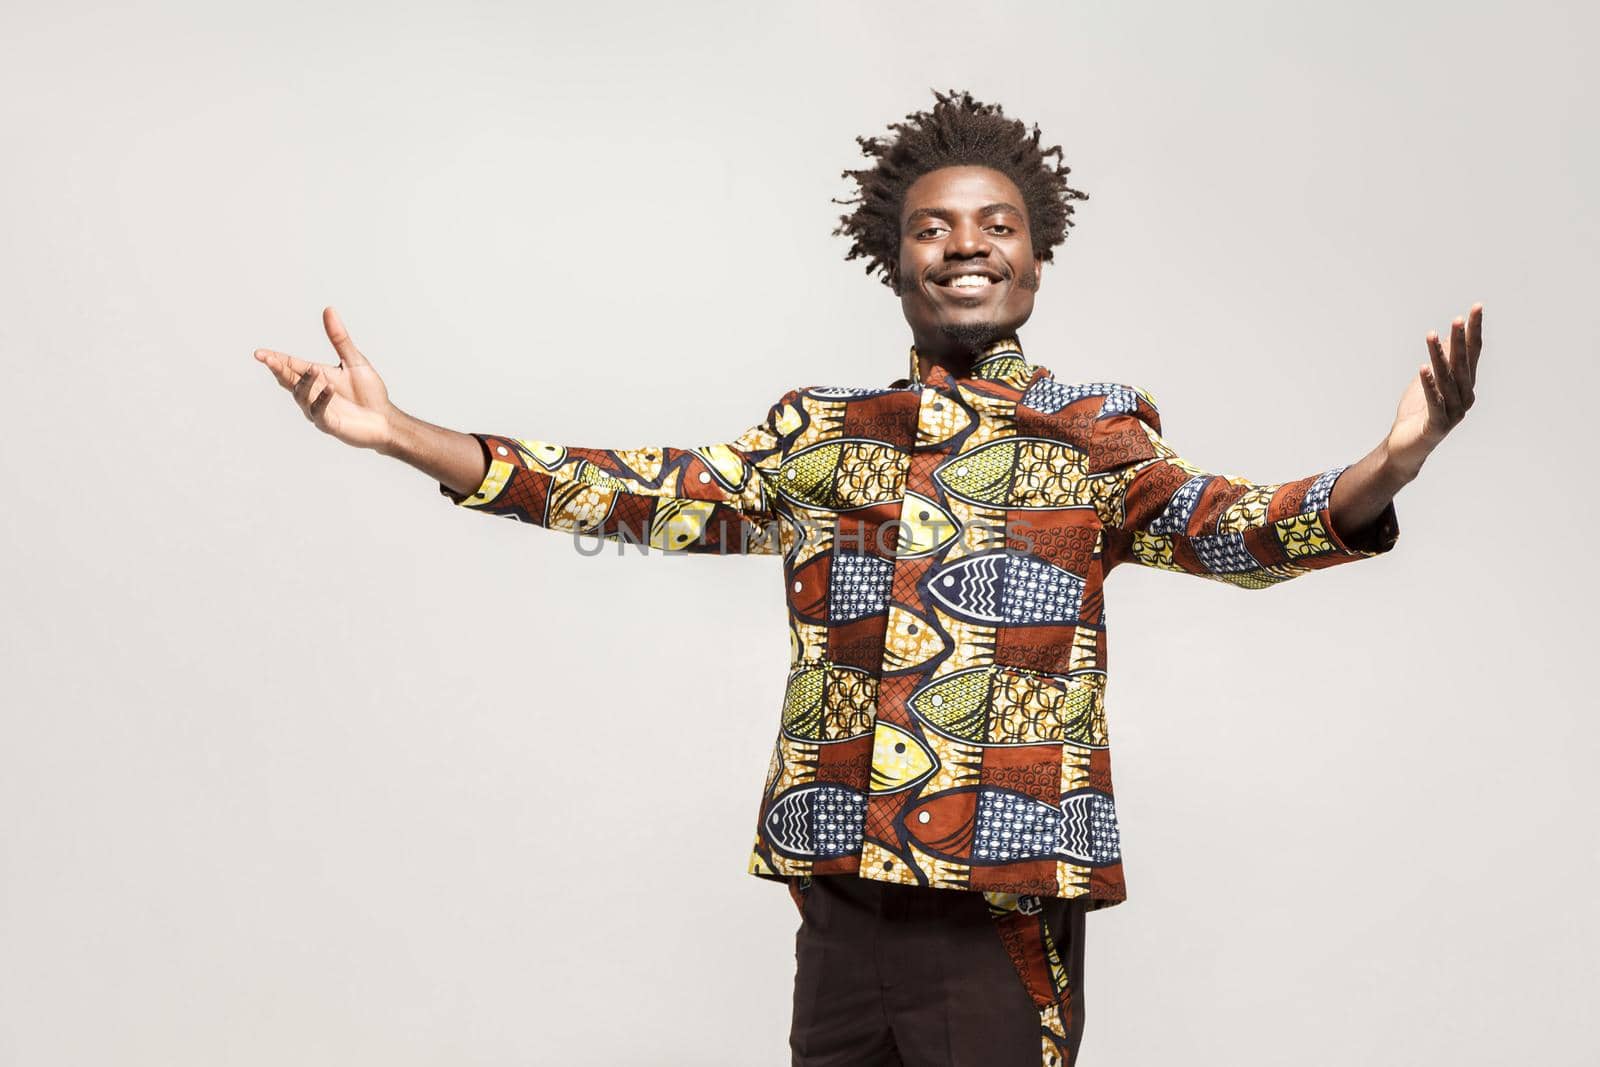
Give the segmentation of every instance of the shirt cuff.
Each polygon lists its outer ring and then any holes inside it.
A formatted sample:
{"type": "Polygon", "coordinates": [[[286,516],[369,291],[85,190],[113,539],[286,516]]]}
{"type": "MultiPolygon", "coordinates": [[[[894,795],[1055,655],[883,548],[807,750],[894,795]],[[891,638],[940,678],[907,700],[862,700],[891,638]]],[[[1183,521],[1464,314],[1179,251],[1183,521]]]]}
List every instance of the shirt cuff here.
{"type": "Polygon", "coordinates": [[[1396,544],[1399,535],[1398,518],[1393,499],[1388,502],[1382,511],[1362,528],[1342,534],[1336,529],[1331,510],[1332,489],[1338,478],[1350,465],[1346,464],[1332,469],[1325,476],[1327,488],[1319,508],[1322,523],[1330,538],[1341,553],[1352,556],[1371,557],[1389,552],[1396,544]]]}
{"type": "Polygon", "coordinates": [[[473,491],[466,493],[458,493],[441,482],[437,483],[439,492],[455,505],[462,505],[473,500],[487,499],[489,484],[497,478],[488,442],[485,435],[471,432],[472,437],[478,441],[485,463],[485,474],[483,479],[473,491]]]}

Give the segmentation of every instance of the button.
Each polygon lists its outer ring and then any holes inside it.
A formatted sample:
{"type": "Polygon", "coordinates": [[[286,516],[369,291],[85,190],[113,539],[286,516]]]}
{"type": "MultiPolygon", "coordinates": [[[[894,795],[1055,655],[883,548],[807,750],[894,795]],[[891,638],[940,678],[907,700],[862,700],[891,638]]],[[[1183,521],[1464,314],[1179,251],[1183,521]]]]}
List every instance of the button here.
{"type": "Polygon", "coordinates": [[[968,468],[966,464],[960,464],[955,470],[955,474],[958,476],[965,476],[968,472],[968,468]]]}
{"type": "Polygon", "coordinates": [[[917,817],[919,822],[925,824],[929,822],[931,817],[929,812],[928,813],[926,810],[919,812],[917,817]]]}
{"type": "Polygon", "coordinates": [[[955,575],[945,575],[942,580],[944,585],[948,587],[954,585],[956,581],[955,575]]]}
{"type": "Polygon", "coordinates": [[[930,698],[930,704],[935,707],[943,706],[942,705],[944,697],[940,694],[933,694],[930,698]]]}
{"type": "Polygon", "coordinates": [[[931,408],[935,411],[943,411],[943,405],[942,401],[935,401],[931,408]]]}
{"type": "Polygon", "coordinates": [[[893,860],[884,860],[882,866],[883,870],[888,871],[893,868],[893,860]]]}
{"type": "Polygon", "coordinates": [[[902,742],[897,742],[894,746],[895,753],[904,753],[906,749],[906,745],[902,742]]]}
{"type": "Polygon", "coordinates": [[[502,456],[508,455],[508,449],[504,446],[497,446],[497,453],[502,456]]]}
{"type": "Polygon", "coordinates": [[[785,472],[786,479],[793,480],[797,475],[795,468],[791,468],[785,472]]]}
{"type": "Polygon", "coordinates": [[[793,584],[793,591],[799,593],[802,589],[802,580],[796,580],[793,584]]]}
{"type": "Polygon", "coordinates": [[[906,631],[908,635],[914,635],[918,633],[919,629],[915,622],[907,625],[906,631]]]}
{"type": "Polygon", "coordinates": [[[710,473],[706,471],[699,472],[698,478],[701,483],[706,483],[711,481],[711,477],[710,473]]]}

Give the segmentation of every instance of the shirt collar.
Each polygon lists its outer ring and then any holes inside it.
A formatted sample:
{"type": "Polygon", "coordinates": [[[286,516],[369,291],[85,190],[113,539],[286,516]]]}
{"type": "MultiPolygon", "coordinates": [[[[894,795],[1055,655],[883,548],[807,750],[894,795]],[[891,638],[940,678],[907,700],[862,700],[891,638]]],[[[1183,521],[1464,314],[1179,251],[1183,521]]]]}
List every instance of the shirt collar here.
{"type": "Polygon", "coordinates": [[[915,345],[911,346],[909,353],[910,368],[908,381],[912,387],[925,385],[943,391],[949,391],[959,381],[980,380],[1000,382],[1018,389],[1026,389],[1031,382],[1049,373],[1046,368],[1030,363],[1025,359],[1020,341],[1015,336],[1002,338],[988,345],[975,361],[969,375],[958,378],[949,374],[942,365],[935,364],[924,379],[919,374],[919,360],[915,345]]]}

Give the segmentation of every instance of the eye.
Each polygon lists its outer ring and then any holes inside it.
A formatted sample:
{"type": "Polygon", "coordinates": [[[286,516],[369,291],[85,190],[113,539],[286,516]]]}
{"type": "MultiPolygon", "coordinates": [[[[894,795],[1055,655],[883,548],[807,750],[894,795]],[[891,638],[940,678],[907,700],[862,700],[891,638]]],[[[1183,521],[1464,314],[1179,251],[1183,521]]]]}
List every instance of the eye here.
{"type": "Polygon", "coordinates": [[[919,231],[916,235],[916,237],[921,238],[942,229],[942,227],[932,226],[919,231]]]}
{"type": "Polygon", "coordinates": [[[1014,232],[1012,228],[1004,224],[996,224],[992,229],[1003,231],[1008,234],[1014,232]]]}

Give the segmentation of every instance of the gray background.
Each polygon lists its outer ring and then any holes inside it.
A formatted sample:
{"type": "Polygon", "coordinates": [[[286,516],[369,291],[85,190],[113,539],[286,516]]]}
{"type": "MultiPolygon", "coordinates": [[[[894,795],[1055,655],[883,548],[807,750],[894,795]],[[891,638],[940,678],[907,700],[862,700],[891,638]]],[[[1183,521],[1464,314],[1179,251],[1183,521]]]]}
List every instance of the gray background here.
{"type": "Polygon", "coordinates": [[[418,472],[315,432],[250,352],[263,345],[330,362],[318,312],[333,303],[404,409],[444,425],[597,447],[731,440],[794,384],[882,384],[903,372],[908,333],[896,302],[830,234],[861,135],[932,103],[930,87],[969,87],[1063,143],[1086,201],[1022,335],[1028,356],[1068,380],[1121,380],[1152,390],[1173,443],[1210,469],[1281,481],[1357,459],[1382,438],[1429,330],[1482,299],[1488,320],[1477,407],[1399,498],[1396,551],[1259,593],[1130,566],[1112,580],[1109,710],[1131,901],[1089,919],[1086,1064],[1592,1064],[1597,851],[1589,623],[1595,502],[1583,455],[1595,374],[1596,153],[1593,7],[1547,4],[644,5],[584,4],[7,6],[0,56],[3,395],[5,708],[0,733],[0,1062],[7,1064],[778,1064],[786,1061],[796,913],[783,889],[743,873],[788,658],[776,559],[578,557],[565,536],[454,510],[418,472]]]}

